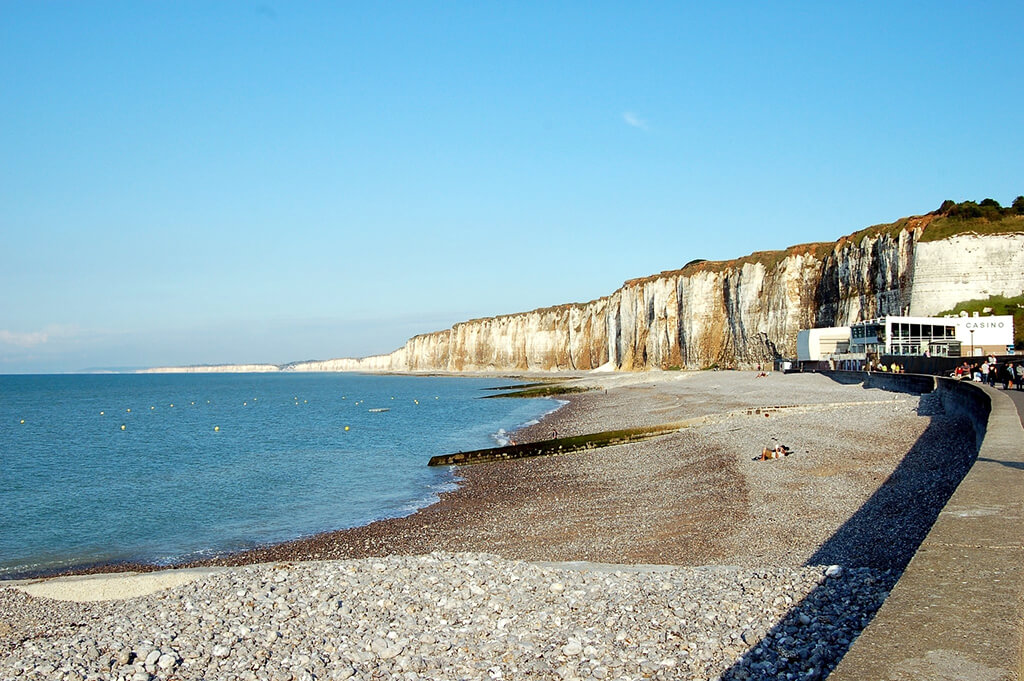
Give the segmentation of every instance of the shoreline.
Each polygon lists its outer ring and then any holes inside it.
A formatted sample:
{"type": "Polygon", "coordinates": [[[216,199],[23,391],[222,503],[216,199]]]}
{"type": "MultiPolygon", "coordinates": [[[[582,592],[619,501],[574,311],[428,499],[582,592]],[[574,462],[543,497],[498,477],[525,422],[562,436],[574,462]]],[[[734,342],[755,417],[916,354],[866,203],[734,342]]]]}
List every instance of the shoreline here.
{"type": "Polygon", "coordinates": [[[834,383],[819,374],[772,379],[724,373],[683,376],[615,377],[600,393],[581,393],[546,420],[520,432],[522,439],[574,434],[700,417],[700,425],[650,440],[567,454],[463,467],[461,487],[412,515],[210,561],[196,571],[170,570],[158,574],[46,580],[21,588],[0,588],[0,677],[50,678],[70,664],[84,678],[340,678],[367,681],[376,678],[610,678],[821,679],[830,673],[877,611],[977,453],[971,422],[942,413],[938,396],[897,394],[834,383]],[[792,455],[758,462],[755,454],[772,443],[788,445],[792,455]]]}
{"type": "MultiPolygon", "coordinates": [[[[126,574],[146,574],[179,570],[191,570],[213,566],[237,566],[255,564],[266,561],[250,560],[250,556],[270,551],[276,553],[279,547],[301,546],[377,524],[403,519],[442,502],[445,496],[456,492],[466,481],[456,472],[453,481],[455,488],[437,493],[437,499],[404,515],[376,519],[362,525],[340,529],[322,531],[288,540],[254,545],[245,549],[219,552],[206,558],[187,559],[168,563],[154,563],[131,559],[77,563],[60,567],[35,570],[13,571],[7,576],[0,577],[0,589],[12,584],[81,576],[86,577],[126,574]]],[[[474,372],[468,377],[499,377],[523,381],[522,386],[502,386],[486,390],[512,392],[524,386],[532,386],[578,379],[582,376],[562,377],[548,381],[536,374],[513,375],[507,372],[474,372]]],[[[565,395],[543,398],[559,404],[538,417],[537,423],[521,425],[513,430],[507,431],[505,435],[519,437],[521,433],[537,427],[568,404],[565,395]]],[[[460,376],[457,374],[447,374],[432,372],[423,376],[460,376]]],[[[422,374],[382,374],[418,376],[422,374]]],[[[286,558],[305,560],[316,558],[286,558]]],[[[504,397],[501,395],[490,395],[487,397],[504,397]]],[[[428,465],[425,457],[423,465],[428,465]]]]}
{"type": "MultiPolygon", "coordinates": [[[[436,502],[403,516],[201,559],[162,565],[133,562],[99,563],[19,575],[26,579],[248,565],[271,562],[361,558],[449,551],[485,551],[520,560],[693,565],[716,563],[744,564],[762,556],[800,565],[823,545],[843,514],[851,515],[901,460],[891,455],[874,462],[854,460],[827,463],[828,472],[811,470],[812,477],[847,476],[840,484],[832,484],[833,512],[809,536],[797,537],[786,528],[818,512],[805,507],[773,509],[765,527],[753,532],[743,524],[750,520],[752,502],[774,506],[783,501],[779,492],[757,495],[757,488],[799,485],[799,479],[771,480],[768,462],[751,468],[748,456],[736,455],[739,447],[752,454],[782,437],[799,450],[797,430],[814,433],[814,446],[835,447],[812,406],[816,400],[825,404],[859,402],[842,407],[855,424],[871,417],[856,412],[885,410],[886,402],[916,402],[918,398],[881,393],[863,401],[863,391],[833,384],[819,377],[802,383],[815,382],[809,405],[769,422],[774,426],[793,419],[794,426],[747,443],[734,434],[746,428],[753,433],[763,429],[759,420],[732,415],[717,424],[605,450],[463,467],[457,471],[456,489],[440,493],[436,502]],[[506,537],[492,528],[511,516],[535,532],[534,541],[506,537]],[[666,506],[661,499],[672,485],[696,480],[705,486],[666,506]],[[651,507],[642,513],[623,510],[645,495],[651,507]],[[589,460],[603,461],[611,470],[593,476],[589,460]],[[631,537],[642,527],[660,538],[655,542],[631,537]],[[656,460],[658,465],[647,473],[636,468],[639,459],[656,460]],[[792,545],[784,550],[773,548],[765,533],[792,545]],[[652,485],[649,474],[658,474],[658,485],[652,485]],[[608,491],[618,498],[609,507],[608,491]],[[584,529],[590,539],[578,537],[584,529]]],[[[545,415],[538,423],[515,430],[515,440],[521,444],[618,427],[654,426],[685,416],[711,416],[741,408],[778,406],[776,386],[756,382],[751,372],[604,374],[572,377],[569,381],[600,390],[551,396],[564,404],[545,415]]],[[[847,443],[862,451],[882,450],[926,428],[920,423],[896,438],[852,431],[845,433],[847,443]]],[[[870,565],[892,567],[910,558],[905,550],[895,559],[871,558],[870,565]]],[[[921,535],[923,522],[910,522],[911,531],[921,535]]],[[[802,456],[775,465],[779,470],[802,456]]],[[[776,373],[776,382],[794,381],[776,373]]],[[[848,559],[849,548],[837,552],[848,559]]]]}

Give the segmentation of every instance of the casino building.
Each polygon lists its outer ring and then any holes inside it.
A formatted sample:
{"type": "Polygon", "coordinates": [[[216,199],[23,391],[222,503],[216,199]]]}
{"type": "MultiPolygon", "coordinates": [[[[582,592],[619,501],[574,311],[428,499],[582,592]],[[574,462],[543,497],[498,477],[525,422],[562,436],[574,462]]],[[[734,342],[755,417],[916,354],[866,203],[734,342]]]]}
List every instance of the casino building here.
{"type": "Polygon", "coordinates": [[[1014,325],[1012,315],[990,316],[968,316],[963,312],[961,316],[931,317],[887,316],[859,322],[847,327],[801,330],[797,336],[798,362],[809,362],[827,360],[844,361],[858,361],[869,357],[896,356],[964,357],[1008,354],[1013,352],[1014,325]]]}

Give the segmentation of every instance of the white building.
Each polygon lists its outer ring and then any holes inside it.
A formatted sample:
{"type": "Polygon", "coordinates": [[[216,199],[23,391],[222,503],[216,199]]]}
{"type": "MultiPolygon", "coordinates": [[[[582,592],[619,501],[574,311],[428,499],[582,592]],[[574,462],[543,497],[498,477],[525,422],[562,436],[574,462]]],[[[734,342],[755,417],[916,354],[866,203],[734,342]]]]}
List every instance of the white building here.
{"type": "Polygon", "coordinates": [[[797,358],[799,362],[827,360],[836,354],[844,354],[850,351],[851,327],[824,327],[800,330],[797,337],[797,358]]]}
{"type": "Polygon", "coordinates": [[[981,317],[976,315],[938,318],[889,316],[860,322],[851,326],[850,352],[883,355],[923,355],[960,357],[973,355],[1006,354],[1013,345],[1013,317],[1008,315],[981,317]]]}
{"type": "Polygon", "coordinates": [[[798,361],[863,360],[869,355],[923,355],[951,357],[997,355],[1007,354],[1013,346],[1014,329],[1012,316],[963,316],[939,317],[916,317],[890,316],[858,322],[849,327],[833,327],[802,330],[797,334],[798,361]]]}

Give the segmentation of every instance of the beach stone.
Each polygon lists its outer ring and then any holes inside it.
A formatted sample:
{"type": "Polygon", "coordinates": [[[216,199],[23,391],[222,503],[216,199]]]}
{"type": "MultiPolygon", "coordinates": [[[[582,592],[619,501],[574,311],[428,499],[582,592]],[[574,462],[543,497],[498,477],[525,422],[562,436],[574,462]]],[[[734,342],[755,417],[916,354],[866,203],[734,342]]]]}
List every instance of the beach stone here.
{"type": "Polygon", "coordinates": [[[338,680],[339,681],[345,681],[353,677],[356,673],[356,669],[352,666],[346,664],[331,670],[329,674],[329,678],[338,680]]]}
{"type": "MultiPolygon", "coordinates": [[[[385,570],[371,570],[365,560],[293,565],[286,585],[268,588],[279,575],[265,565],[231,570],[184,587],[173,598],[158,594],[129,602],[85,605],[64,615],[68,622],[85,623],[0,654],[0,679],[30,676],[43,665],[67,671],[48,675],[128,679],[155,674],[160,678],[368,679],[376,672],[380,679],[478,678],[714,678],[744,660],[732,677],[740,681],[739,669],[749,669],[752,678],[801,678],[811,668],[826,676],[841,653],[838,642],[851,640],[882,601],[896,576],[875,570],[849,570],[824,582],[821,567],[673,568],[658,573],[630,572],[604,573],[544,567],[470,554],[374,558],[385,570]],[[160,635],[137,645],[135,657],[114,641],[152,637],[156,626],[160,635]],[[238,604],[236,592],[243,587],[254,596],[251,614],[238,604]],[[342,619],[333,594],[343,594],[353,613],[342,619]],[[550,586],[562,584],[564,597],[552,598],[550,586]],[[474,594],[471,584],[487,584],[484,594],[474,594]],[[275,609],[279,598],[289,606],[288,614],[275,609]],[[799,615],[789,614],[794,602],[801,602],[799,615]],[[91,649],[112,651],[91,659],[91,649]],[[701,604],[687,614],[686,604],[701,604]]],[[[0,589],[0,613],[27,607],[29,601],[11,607],[9,590],[0,589]]]]}
{"type": "Polygon", "coordinates": [[[567,656],[574,656],[579,655],[583,652],[583,647],[580,641],[576,639],[569,639],[567,643],[561,649],[563,654],[567,656]]]}
{"type": "Polygon", "coordinates": [[[381,638],[376,638],[371,644],[371,651],[383,660],[388,660],[396,657],[402,652],[403,648],[398,645],[393,645],[386,640],[381,638]]]}

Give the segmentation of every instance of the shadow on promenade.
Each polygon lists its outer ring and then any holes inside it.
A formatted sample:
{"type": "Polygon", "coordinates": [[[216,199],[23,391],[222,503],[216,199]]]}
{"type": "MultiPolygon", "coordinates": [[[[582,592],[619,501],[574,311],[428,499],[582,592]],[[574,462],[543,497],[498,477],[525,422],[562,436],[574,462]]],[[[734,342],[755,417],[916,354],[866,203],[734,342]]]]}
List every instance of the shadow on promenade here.
{"type": "Polygon", "coordinates": [[[853,641],[871,620],[928,533],[936,518],[978,455],[973,424],[965,418],[954,417],[928,411],[938,400],[925,398],[918,412],[934,418],[889,478],[807,561],[806,566],[841,566],[830,570],[836,575],[828,577],[757,642],[720,677],[724,681],[746,681],[784,678],[821,679],[828,675],[846,653],[853,641]]]}
{"type": "Polygon", "coordinates": [[[999,460],[983,457],[978,457],[976,460],[981,461],[994,463],[1014,469],[1019,470],[1024,470],[1024,463],[1019,462],[1005,461],[999,460]]]}

